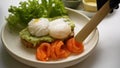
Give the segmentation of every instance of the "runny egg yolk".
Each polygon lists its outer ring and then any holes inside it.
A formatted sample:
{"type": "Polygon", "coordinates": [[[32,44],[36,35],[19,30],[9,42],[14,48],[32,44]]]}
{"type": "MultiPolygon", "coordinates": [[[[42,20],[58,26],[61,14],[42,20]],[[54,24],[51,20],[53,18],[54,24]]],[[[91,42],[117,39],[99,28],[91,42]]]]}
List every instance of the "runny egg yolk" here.
{"type": "Polygon", "coordinates": [[[34,23],[37,23],[41,20],[38,19],[34,19],[34,23]]]}

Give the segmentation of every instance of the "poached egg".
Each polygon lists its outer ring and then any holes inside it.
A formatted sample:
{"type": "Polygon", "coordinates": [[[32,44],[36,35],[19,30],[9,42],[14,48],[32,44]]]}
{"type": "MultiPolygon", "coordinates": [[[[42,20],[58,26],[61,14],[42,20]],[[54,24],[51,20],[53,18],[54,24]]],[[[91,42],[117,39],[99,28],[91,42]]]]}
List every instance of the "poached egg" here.
{"type": "Polygon", "coordinates": [[[54,38],[59,39],[63,39],[67,38],[70,34],[71,32],[71,28],[65,20],[64,22],[64,18],[61,18],[54,20],[50,22],[49,29],[49,35],[53,37],[54,38]]]}
{"type": "Polygon", "coordinates": [[[42,18],[38,19],[32,19],[28,24],[28,29],[31,34],[35,36],[42,36],[50,34],[49,33],[49,29],[48,28],[49,24],[49,20],[46,18],[42,18]]]}

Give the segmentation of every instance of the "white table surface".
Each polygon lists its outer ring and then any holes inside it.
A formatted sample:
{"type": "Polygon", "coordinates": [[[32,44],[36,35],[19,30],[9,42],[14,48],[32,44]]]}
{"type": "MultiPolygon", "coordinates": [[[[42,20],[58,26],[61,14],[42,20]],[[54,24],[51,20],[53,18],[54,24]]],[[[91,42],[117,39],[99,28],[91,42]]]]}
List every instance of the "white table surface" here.
{"type": "MultiPolygon", "coordinates": [[[[98,26],[99,34],[99,41],[97,46],[95,50],[87,59],[80,63],[71,67],[68,68],[120,68],[120,7],[119,9],[114,11],[113,13],[108,15],[98,26]]],[[[5,48],[4,48],[2,43],[0,39],[0,68],[32,68],[17,61],[13,58],[7,53],[5,48]]],[[[5,21],[5,17],[9,16],[8,15],[8,11],[7,11],[9,6],[12,5],[17,5],[19,0],[2,0],[0,3],[0,30],[1,32],[2,23],[6,22],[5,21]]]]}

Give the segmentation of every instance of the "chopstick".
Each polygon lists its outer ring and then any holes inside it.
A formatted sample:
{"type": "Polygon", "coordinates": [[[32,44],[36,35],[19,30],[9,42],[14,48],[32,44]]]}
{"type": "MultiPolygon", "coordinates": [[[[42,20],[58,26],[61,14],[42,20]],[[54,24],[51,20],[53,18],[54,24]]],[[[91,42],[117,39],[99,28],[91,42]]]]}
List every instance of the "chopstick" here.
{"type": "Polygon", "coordinates": [[[98,12],[97,10],[97,12],[85,26],[81,29],[75,37],[75,40],[79,42],[83,42],[88,36],[97,26],[104,18],[111,10],[109,6],[109,2],[111,1],[108,0],[102,7],[98,12]]]}

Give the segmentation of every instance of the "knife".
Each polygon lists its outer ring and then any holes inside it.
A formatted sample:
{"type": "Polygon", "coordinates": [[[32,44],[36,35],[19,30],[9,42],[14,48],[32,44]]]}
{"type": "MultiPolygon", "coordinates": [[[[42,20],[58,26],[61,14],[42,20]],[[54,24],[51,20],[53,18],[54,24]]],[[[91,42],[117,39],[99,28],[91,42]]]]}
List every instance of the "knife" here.
{"type": "Polygon", "coordinates": [[[101,8],[98,12],[97,10],[97,12],[85,26],[79,31],[75,37],[75,40],[81,43],[82,42],[88,37],[88,36],[97,26],[105,17],[106,15],[107,17],[107,15],[111,10],[111,8],[109,6],[110,1],[108,0],[101,8]]]}

